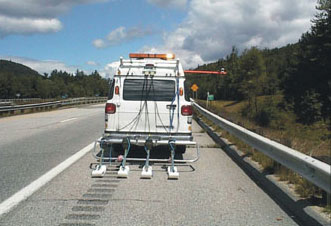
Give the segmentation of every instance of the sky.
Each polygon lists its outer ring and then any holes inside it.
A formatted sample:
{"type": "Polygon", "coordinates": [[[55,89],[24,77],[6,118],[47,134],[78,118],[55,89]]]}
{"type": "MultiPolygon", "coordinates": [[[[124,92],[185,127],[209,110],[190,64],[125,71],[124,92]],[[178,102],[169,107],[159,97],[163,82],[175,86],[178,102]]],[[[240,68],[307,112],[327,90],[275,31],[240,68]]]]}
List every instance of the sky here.
{"type": "Polygon", "coordinates": [[[120,57],[128,58],[129,53],[135,52],[154,53],[174,53],[181,61],[185,69],[195,68],[200,65],[221,59],[230,53],[233,46],[237,47],[240,51],[253,46],[260,48],[274,48],[297,42],[303,33],[309,31],[312,19],[316,13],[316,0],[179,0],[0,0],[0,58],[24,64],[41,73],[49,73],[55,69],[74,73],[78,69],[89,73],[96,70],[103,76],[111,76],[120,57]]]}

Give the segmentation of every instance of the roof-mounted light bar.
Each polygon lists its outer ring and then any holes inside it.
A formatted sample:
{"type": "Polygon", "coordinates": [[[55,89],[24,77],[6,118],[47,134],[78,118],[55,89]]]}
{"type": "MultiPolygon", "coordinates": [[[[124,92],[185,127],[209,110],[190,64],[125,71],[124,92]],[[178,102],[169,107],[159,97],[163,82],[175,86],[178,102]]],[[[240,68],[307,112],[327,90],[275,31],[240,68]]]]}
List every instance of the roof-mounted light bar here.
{"type": "Polygon", "coordinates": [[[146,58],[155,58],[167,60],[171,59],[175,59],[175,54],[167,53],[169,54],[157,54],[141,53],[130,53],[129,56],[131,58],[143,59],[146,58]]]}

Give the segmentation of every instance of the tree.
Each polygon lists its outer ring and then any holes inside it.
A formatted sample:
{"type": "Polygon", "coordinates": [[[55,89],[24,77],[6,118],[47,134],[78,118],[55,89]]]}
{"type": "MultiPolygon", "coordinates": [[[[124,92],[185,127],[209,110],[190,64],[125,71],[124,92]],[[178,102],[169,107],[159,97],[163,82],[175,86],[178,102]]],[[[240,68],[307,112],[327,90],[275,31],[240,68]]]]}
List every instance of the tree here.
{"type": "Polygon", "coordinates": [[[294,106],[294,109],[300,121],[310,124],[320,119],[319,115],[325,119],[330,118],[331,105],[330,96],[330,90],[331,82],[330,78],[331,64],[331,0],[319,0],[316,8],[319,12],[317,13],[312,21],[312,26],[310,31],[302,35],[299,44],[297,59],[288,70],[288,75],[284,81],[284,91],[286,100],[294,106]],[[304,111],[301,109],[311,108],[304,111]]]}
{"type": "Polygon", "coordinates": [[[234,46],[233,45],[231,54],[226,58],[226,68],[228,73],[224,78],[224,98],[227,99],[240,100],[244,98],[244,93],[242,93],[241,86],[243,79],[242,75],[240,71],[240,58],[238,53],[238,49],[234,46]]]}
{"type": "Polygon", "coordinates": [[[261,95],[263,88],[265,84],[266,76],[266,69],[263,57],[261,51],[254,47],[250,48],[252,49],[245,50],[241,57],[240,68],[243,80],[241,84],[241,90],[245,95],[248,100],[250,110],[253,106],[256,114],[258,110],[257,96],[261,95]]]}

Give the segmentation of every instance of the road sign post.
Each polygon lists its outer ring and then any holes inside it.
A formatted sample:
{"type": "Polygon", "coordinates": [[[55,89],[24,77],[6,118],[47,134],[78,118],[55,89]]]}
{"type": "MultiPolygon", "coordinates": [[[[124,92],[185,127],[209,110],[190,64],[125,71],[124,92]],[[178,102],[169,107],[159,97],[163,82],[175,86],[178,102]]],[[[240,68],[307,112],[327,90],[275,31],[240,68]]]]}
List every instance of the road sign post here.
{"type": "Polygon", "coordinates": [[[195,98],[197,99],[197,90],[200,88],[195,84],[194,83],[191,87],[191,89],[193,92],[193,99],[194,97],[194,92],[196,95],[195,94],[196,97],[195,98]]]}
{"type": "MultiPolygon", "coordinates": [[[[215,101],[214,100],[214,95],[213,95],[208,92],[207,93],[207,108],[209,105],[209,101],[215,101]]],[[[211,103],[212,102],[210,102],[210,103],[211,103]]]]}

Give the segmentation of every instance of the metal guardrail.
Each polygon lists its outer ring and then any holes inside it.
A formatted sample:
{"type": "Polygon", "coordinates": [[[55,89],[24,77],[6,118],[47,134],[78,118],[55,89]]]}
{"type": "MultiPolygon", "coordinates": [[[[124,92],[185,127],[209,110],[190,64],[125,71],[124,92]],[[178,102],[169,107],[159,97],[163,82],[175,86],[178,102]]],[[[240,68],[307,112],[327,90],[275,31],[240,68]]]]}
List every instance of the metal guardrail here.
{"type": "Polygon", "coordinates": [[[0,100],[0,106],[11,106],[14,104],[11,102],[5,101],[7,102],[3,101],[0,100]]]}
{"type": "Polygon", "coordinates": [[[40,102],[44,99],[40,98],[17,98],[15,99],[0,99],[0,103],[3,102],[40,102]]]}
{"type": "Polygon", "coordinates": [[[104,102],[108,99],[105,97],[97,97],[89,98],[84,97],[80,98],[76,98],[63,100],[59,101],[47,102],[35,104],[16,105],[12,106],[0,106],[0,114],[7,112],[14,112],[20,110],[24,112],[24,110],[29,109],[48,108],[59,107],[71,105],[89,103],[93,103],[104,102]]]}
{"type": "Polygon", "coordinates": [[[279,163],[301,175],[303,177],[328,193],[331,194],[331,166],[328,164],[306,155],[293,149],[257,134],[233,123],[203,108],[191,99],[194,107],[203,115],[208,119],[225,130],[243,141],[252,147],[268,156],[279,163]]]}

